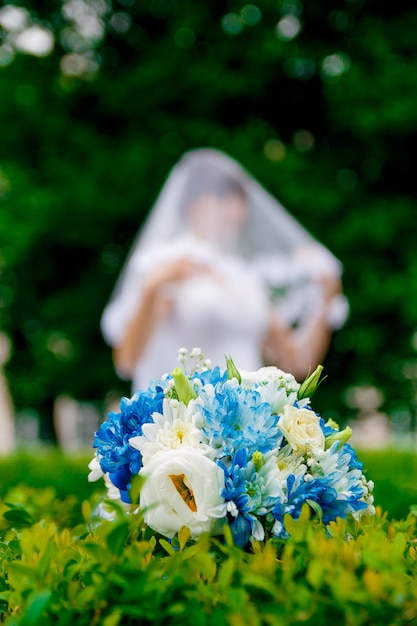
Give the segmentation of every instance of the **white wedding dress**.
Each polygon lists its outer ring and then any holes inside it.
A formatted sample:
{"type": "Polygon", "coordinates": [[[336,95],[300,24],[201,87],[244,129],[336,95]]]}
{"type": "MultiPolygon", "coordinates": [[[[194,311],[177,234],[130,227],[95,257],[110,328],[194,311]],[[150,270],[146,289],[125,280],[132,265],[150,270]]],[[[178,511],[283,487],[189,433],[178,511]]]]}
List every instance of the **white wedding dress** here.
{"type": "Polygon", "coordinates": [[[261,366],[262,342],[267,326],[270,305],[266,290],[251,267],[236,256],[220,256],[218,251],[205,242],[197,240],[190,236],[185,236],[171,244],[138,255],[132,260],[136,281],[130,276],[130,283],[138,286],[136,293],[132,288],[108,306],[103,315],[102,324],[104,336],[109,344],[116,345],[122,338],[122,332],[139,303],[142,278],[157,264],[182,258],[189,258],[210,267],[210,272],[197,275],[167,287],[167,296],[172,303],[169,313],[150,338],[132,377],[132,390],[145,388],[149,381],[160,378],[162,374],[168,373],[178,365],[178,349],[185,346],[190,352],[193,347],[199,347],[215,366],[226,367],[225,355],[231,355],[237,366],[243,369],[256,369],[261,366]]]}

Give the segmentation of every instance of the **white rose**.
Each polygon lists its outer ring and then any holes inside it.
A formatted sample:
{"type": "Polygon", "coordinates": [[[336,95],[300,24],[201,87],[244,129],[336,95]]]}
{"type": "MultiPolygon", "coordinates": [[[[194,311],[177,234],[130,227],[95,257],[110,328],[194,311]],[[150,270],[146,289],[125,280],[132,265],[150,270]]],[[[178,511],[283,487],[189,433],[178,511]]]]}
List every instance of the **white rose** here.
{"type": "Polygon", "coordinates": [[[184,448],[157,452],[139,473],[146,478],[140,494],[140,506],[144,513],[145,522],[155,531],[171,539],[182,526],[186,526],[190,529],[192,538],[197,538],[202,532],[221,533],[221,525],[218,518],[224,501],[220,494],[225,485],[224,480],[224,473],[222,469],[196,449],[184,448]]]}
{"type": "Polygon", "coordinates": [[[310,449],[319,449],[323,450],[325,445],[325,437],[320,425],[320,417],[311,410],[305,409],[297,409],[295,406],[285,405],[283,414],[280,418],[277,426],[295,452],[305,452],[310,449]]]}

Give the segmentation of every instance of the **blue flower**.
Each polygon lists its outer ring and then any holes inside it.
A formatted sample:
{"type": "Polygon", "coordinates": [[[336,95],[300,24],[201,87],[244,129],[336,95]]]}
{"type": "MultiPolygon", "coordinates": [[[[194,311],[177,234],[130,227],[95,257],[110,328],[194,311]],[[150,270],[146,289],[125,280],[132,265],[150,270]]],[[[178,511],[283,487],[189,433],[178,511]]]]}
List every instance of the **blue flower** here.
{"type": "Polygon", "coordinates": [[[121,491],[126,491],[130,482],[132,474],[127,463],[115,472],[110,472],[109,477],[112,483],[121,491]]]}
{"type": "Polygon", "coordinates": [[[325,421],[322,417],[320,420],[320,424],[323,431],[325,437],[338,433],[339,431],[338,429],[333,427],[327,423],[325,421]]]}
{"type": "MultiPolygon", "coordinates": [[[[356,454],[349,444],[345,444],[341,449],[336,442],[327,453],[336,460],[336,466],[334,470],[325,472],[326,476],[322,479],[337,492],[337,498],[332,505],[327,507],[327,517],[334,520],[337,516],[346,517],[347,513],[358,511],[367,507],[367,504],[362,500],[364,493],[364,486],[362,480],[362,465],[357,459],[356,454]]],[[[326,515],[324,515],[322,520],[326,523],[326,515]]]]}
{"type": "Polygon", "coordinates": [[[120,482],[120,476],[126,477],[128,471],[132,475],[138,473],[142,464],[140,452],[129,445],[129,438],[142,434],[142,425],[153,421],[152,414],[161,411],[164,395],[162,386],[156,385],[145,390],[137,392],[130,398],[122,398],[120,405],[121,413],[111,412],[95,434],[93,447],[96,448],[102,470],[114,476],[116,481],[120,482]],[[123,472],[119,476],[118,472],[123,472]]]}
{"type": "Polygon", "coordinates": [[[343,447],[342,451],[350,456],[349,467],[352,469],[357,469],[362,471],[363,467],[363,463],[358,460],[356,452],[350,444],[346,443],[343,447]]]}
{"type": "Polygon", "coordinates": [[[335,473],[317,480],[323,487],[323,491],[320,493],[318,498],[314,497],[310,498],[320,505],[322,512],[322,520],[325,525],[339,518],[346,518],[349,513],[353,513],[367,508],[368,504],[361,499],[364,493],[363,486],[360,481],[355,481],[356,484],[352,484],[349,493],[340,493],[338,484],[343,476],[343,472],[335,472],[335,473]]]}
{"type": "Polygon", "coordinates": [[[278,419],[277,415],[271,415],[270,403],[262,402],[260,394],[256,391],[248,390],[236,385],[234,381],[216,384],[214,391],[214,397],[203,388],[199,395],[202,405],[202,413],[203,417],[202,432],[208,444],[216,451],[219,458],[223,456],[231,456],[240,449],[244,448],[250,454],[256,451],[264,453],[276,447],[283,437],[276,426],[278,419]]]}
{"type": "Polygon", "coordinates": [[[222,371],[218,365],[212,369],[207,370],[200,372],[195,373],[191,379],[199,379],[203,386],[209,384],[215,386],[219,383],[223,383],[227,381],[228,377],[226,369],[222,371]]]}
{"type": "Polygon", "coordinates": [[[309,500],[319,503],[324,502],[328,499],[335,499],[337,495],[336,491],[327,488],[326,484],[319,478],[311,481],[305,481],[301,475],[297,477],[291,473],[287,478],[287,502],[279,501],[275,506],[272,511],[273,516],[277,522],[275,536],[282,538],[288,538],[288,534],[284,528],[283,523],[284,515],[289,513],[295,521],[299,518],[304,503],[309,500]]]}
{"type": "Polygon", "coordinates": [[[109,473],[109,477],[112,483],[119,489],[121,501],[125,503],[132,503],[129,492],[130,486],[130,482],[132,477],[132,473],[129,468],[129,465],[126,464],[120,469],[116,472],[109,473]]]}
{"type": "Polygon", "coordinates": [[[326,525],[338,518],[346,518],[349,513],[353,513],[367,508],[367,503],[363,500],[364,490],[360,465],[352,448],[346,444],[341,450],[336,442],[318,462],[312,470],[314,476],[309,476],[309,480],[305,480],[305,476],[295,476],[291,473],[287,479],[287,501],[277,503],[272,512],[277,523],[275,535],[286,539],[287,535],[282,523],[285,514],[289,513],[294,519],[298,519],[303,505],[308,500],[317,503],[321,510],[322,522],[326,525]]]}
{"type": "Polygon", "coordinates": [[[272,508],[277,498],[272,497],[269,492],[267,482],[261,474],[257,472],[254,463],[248,459],[248,453],[246,449],[240,449],[234,454],[230,469],[219,462],[225,473],[225,485],[221,495],[225,500],[228,513],[228,519],[236,545],[243,547],[247,544],[251,535],[260,540],[264,538],[264,530],[257,516],[263,516],[272,508]]]}

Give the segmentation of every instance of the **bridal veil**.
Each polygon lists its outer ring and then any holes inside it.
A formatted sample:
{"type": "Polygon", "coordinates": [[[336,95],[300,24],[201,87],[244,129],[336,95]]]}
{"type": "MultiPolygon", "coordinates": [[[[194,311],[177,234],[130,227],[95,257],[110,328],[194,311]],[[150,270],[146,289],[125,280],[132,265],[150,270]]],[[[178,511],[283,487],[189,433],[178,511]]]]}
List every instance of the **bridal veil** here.
{"type": "MultiPolygon", "coordinates": [[[[114,345],[129,314],[125,309],[131,306],[131,298],[126,295],[137,287],[137,268],[144,256],[152,263],[153,256],[157,257],[163,245],[170,245],[179,238],[186,236],[189,227],[186,215],[188,205],[203,195],[227,196],[234,189],[243,194],[246,207],[246,215],[240,227],[230,240],[227,254],[237,256],[255,271],[268,290],[272,301],[289,324],[302,324],[305,317],[312,314],[320,308],[320,291],[317,286],[321,278],[328,276],[342,276],[342,263],[287,211],[275,197],[269,192],[235,160],[217,149],[202,148],[188,151],[172,169],[153,207],[134,240],[122,270],[101,320],[101,326],[104,337],[110,345],[114,345]]],[[[331,327],[335,329],[343,325],[349,312],[346,297],[340,295],[334,299],[331,309],[326,313],[331,327]]],[[[217,237],[221,235],[224,226],[220,215],[216,231],[210,233],[214,245],[217,237]]],[[[219,248],[216,253],[220,255],[225,251],[219,248]]]]}

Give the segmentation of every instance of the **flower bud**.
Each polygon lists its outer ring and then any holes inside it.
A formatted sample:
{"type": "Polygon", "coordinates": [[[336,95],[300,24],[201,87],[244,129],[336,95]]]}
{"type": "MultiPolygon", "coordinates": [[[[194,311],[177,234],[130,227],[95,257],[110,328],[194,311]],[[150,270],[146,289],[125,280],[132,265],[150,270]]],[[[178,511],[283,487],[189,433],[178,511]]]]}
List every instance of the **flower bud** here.
{"type": "Polygon", "coordinates": [[[261,452],[257,450],[252,455],[251,459],[254,465],[257,472],[261,469],[264,463],[263,458],[263,456],[261,452]]]}
{"type": "Polygon", "coordinates": [[[330,448],[335,442],[339,442],[342,447],[350,438],[352,434],[352,428],[348,426],[342,430],[332,434],[325,438],[325,445],[326,449],[330,448]]]}
{"type": "Polygon", "coordinates": [[[314,372],[308,375],[304,381],[300,386],[297,396],[298,400],[306,398],[310,398],[314,393],[320,384],[324,379],[320,380],[320,377],[323,370],[323,365],[318,365],[314,372]]]}
{"type": "Polygon", "coordinates": [[[327,426],[336,430],[339,430],[339,426],[336,421],[331,418],[329,418],[325,424],[327,426]]]}
{"type": "Polygon", "coordinates": [[[187,405],[193,399],[197,398],[197,394],[194,389],[192,384],[188,377],[185,374],[182,368],[177,367],[171,372],[175,382],[175,387],[179,401],[187,405]]]}
{"type": "Polygon", "coordinates": [[[236,378],[239,384],[241,383],[241,376],[233,361],[231,357],[225,355],[227,370],[228,375],[228,379],[231,379],[236,378]]]}

